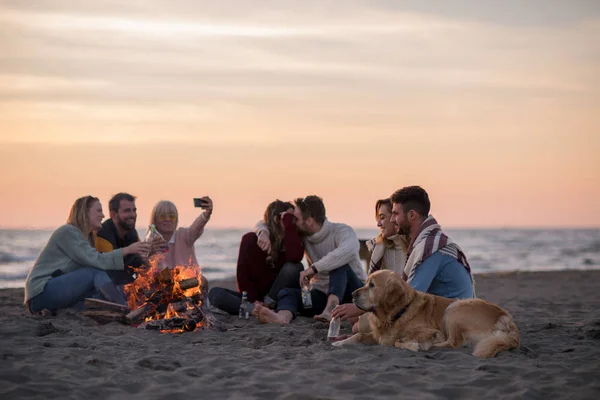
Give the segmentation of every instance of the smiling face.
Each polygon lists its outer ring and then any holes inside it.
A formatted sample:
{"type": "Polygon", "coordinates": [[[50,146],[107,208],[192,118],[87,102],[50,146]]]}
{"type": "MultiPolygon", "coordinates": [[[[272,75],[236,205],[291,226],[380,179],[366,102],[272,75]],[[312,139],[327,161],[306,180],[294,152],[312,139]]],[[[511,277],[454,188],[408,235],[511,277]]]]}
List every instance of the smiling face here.
{"type": "MultiPolygon", "coordinates": [[[[394,226],[394,228],[398,234],[405,235],[410,234],[411,226],[410,218],[408,214],[404,212],[402,204],[398,203],[393,203],[390,219],[394,226]]],[[[413,209],[409,212],[415,214],[413,209]]]]}
{"type": "Polygon", "coordinates": [[[104,219],[104,215],[102,209],[102,207],[99,201],[93,201],[88,211],[88,216],[89,226],[90,230],[94,230],[98,229],[102,227],[102,220],[104,219]]]}
{"type": "Polygon", "coordinates": [[[120,200],[119,209],[117,212],[111,211],[111,219],[120,227],[124,230],[127,231],[133,230],[135,227],[137,216],[137,210],[134,201],[129,201],[125,199],[120,200]]]}
{"type": "Polygon", "coordinates": [[[392,213],[390,207],[386,204],[381,204],[377,212],[377,226],[380,230],[381,233],[384,238],[388,238],[397,234],[397,229],[395,225],[391,220],[392,213]]]}

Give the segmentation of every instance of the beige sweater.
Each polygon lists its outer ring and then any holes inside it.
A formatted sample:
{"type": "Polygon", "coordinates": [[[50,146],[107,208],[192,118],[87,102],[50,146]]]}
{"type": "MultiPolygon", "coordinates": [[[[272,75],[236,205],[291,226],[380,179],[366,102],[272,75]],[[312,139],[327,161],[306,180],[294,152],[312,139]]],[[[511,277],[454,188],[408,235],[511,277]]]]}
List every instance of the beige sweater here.
{"type": "MultiPolygon", "coordinates": [[[[329,272],[344,265],[348,264],[351,268],[361,280],[365,281],[367,276],[363,268],[362,263],[359,257],[359,242],[356,234],[350,226],[340,223],[331,223],[326,219],[320,231],[312,235],[303,237],[303,242],[305,249],[305,253],[310,264],[314,265],[318,272],[311,281],[313,288],[321,291],[327,294],[329,283],[329,272]]],[[[256,233],[258,234],[262,230],[267,230],[266,225],[262,221],[256,224],[256,233]]]]}

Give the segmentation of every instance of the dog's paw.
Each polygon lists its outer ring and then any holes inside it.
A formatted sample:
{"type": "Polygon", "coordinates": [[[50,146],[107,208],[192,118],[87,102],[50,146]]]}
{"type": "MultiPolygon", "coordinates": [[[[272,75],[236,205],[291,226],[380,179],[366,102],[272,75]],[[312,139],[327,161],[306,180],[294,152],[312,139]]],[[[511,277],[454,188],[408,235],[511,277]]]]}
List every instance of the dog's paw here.
{"type": "Polygon", "coordinates": [[[330,343],[333,345],[331,346],[340,347],[344,345],[344,341],[343,340],[341,341],[337,341],[330,343]]]}
{"type": "Polygon", "coordinates": [[[408,350],[415,352],[419,351],[420,348],[419,343],[415,342],[398,342],[398,341],[395,343],[395,347],[408,350]]]}

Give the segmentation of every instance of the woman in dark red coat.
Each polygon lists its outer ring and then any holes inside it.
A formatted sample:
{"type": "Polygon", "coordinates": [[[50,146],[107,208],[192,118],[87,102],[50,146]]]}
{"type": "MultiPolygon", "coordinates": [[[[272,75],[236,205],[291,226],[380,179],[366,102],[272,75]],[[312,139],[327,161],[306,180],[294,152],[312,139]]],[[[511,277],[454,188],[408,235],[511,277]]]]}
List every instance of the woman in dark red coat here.
{"type": "Polygon", "coordinates": [[[252,232],[246,233],[241,240],[237,266],[237,276],[238,292],[219,287],[212,288],[208,295],[211,305],[231,314],[238,314],[243,291],[247,292],[248,300],[251,304],[257,301],[269,307],[274,307],[279,290],[285,288],[299,288],[299,274],[304,269],[301,263],[304,253],[304,249],[296,228],[293,213],[294,206],[290,203],[277,200],[268,205],[264,215],[264,222],[269,227],[271,247],[271,253],[267,254],[258,246],[256,233],[252,232]]]}

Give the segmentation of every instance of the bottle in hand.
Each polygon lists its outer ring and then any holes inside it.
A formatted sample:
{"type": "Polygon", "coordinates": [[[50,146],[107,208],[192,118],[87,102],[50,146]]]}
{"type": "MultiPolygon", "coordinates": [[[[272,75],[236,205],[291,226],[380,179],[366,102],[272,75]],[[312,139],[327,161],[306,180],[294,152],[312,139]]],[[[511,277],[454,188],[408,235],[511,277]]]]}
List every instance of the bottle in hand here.
{"type": "Polygon", "coordinates": [[[311,291],[309,285],[310,284],[304,284],[302,288],[302,301],[304,309],[308,309],[312,308],[312,298],[311,291]]]}
{"type": "MultiPolygon", "coordinates": [[[[164,238],[160,232],[158,232],[154,224],[150,224],[152,225],[149,225],[147,233],[145,237],[145,242],[149,243],[153,243],[156,240],[160,240],[164,241],[164,238]]],[[[165,252],[169,249],[166,246],[163,251],[165,252]]]]}
{"type": "Polygon", "coordinates": [[[247,297],[247,292],[243,290],[242,295],[242,301],[239,310],[239,319],[243,318],[248,319],[249,317],[249,303],[247,297]]]}

